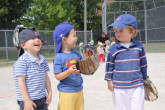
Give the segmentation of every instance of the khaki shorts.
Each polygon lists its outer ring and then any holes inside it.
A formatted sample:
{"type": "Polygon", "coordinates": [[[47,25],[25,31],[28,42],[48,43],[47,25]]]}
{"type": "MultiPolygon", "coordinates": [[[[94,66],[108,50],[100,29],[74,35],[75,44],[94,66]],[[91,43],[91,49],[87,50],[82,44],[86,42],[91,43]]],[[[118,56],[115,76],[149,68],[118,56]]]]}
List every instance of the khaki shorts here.
{"type": "Polygon", "coordinates": [[[72,93],[68,93],[60,92],[60,97],[58,106],[58,110],[83,110],[83,91],[79,91],[79,92],[72,93]]]}

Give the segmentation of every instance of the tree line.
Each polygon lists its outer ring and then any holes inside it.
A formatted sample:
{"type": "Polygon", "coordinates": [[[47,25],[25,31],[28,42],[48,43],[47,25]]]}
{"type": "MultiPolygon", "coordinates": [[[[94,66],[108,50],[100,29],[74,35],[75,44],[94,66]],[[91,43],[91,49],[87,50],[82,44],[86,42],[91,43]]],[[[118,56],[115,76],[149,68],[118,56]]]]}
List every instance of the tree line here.
{"type": "MultiPolygon", "coordinates": [[[[0,0],[1,2],[0,7],[0,22],[3,23],[5,22],[10,23],[20,23],[27,27],[34,27],[38,30],[54,30],[55,26],[62,22],[67,21],[74,25],[77,29],[82,30],[84,29],[84,0],[0,0]]],[[[104,1],[102,0],[87,0],[87,21],[88,19],[87,26],[87,30],[92,30],[96,29],[101,28],[101,17],[102,16],[97,13],[101,10],[101,6],[98,4],[104,1]]]]}

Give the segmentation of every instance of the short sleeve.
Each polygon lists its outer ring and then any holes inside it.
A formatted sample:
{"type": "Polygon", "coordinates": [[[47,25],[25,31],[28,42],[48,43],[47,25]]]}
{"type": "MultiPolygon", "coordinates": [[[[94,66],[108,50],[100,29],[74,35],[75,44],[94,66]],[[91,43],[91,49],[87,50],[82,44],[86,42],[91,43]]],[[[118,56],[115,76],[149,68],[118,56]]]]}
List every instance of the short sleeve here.
{"type": "Polygon", "coordinates": [[[44,60],[45,66],[44,67],[45,73],[48,73],[50,70],[46,59],[44,60]]]}
{"type": "Polygon", "coordinates": [[[54,74],[59,73],[63,72],[62,71],[62,65],[60,60],[60,56],[59,58],[58,55],[56,55],[53,61],[54,74]]]}
{"type": "Polygon", "coordinates": [[[18,60],[14,65],[13,68],[14,74],[17,76],[21,75],[26,76],[27,72],[27,66],[26,61],[22,60],[18,60]]]}

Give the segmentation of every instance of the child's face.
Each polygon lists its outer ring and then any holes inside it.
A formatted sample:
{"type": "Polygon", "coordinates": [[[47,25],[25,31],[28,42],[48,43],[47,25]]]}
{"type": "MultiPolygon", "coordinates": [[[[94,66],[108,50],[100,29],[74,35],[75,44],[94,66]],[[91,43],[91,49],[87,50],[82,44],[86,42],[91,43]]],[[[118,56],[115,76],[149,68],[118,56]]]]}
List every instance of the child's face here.
{"type": "Polygon", "coordinates": [[[101,41],[98,41],[98,46],[100,42],[101,41]]]}
{"type": "Polygon", "coordinates": [[[105,41],[105,44],[108,45],[110,44],[110,41],[106,40],[108,41],[105,41]]]}
{"type": "Polygon", "coordinates": [[[106,35],[102,33],[102,37],[104,38],[105,36],[106,35]]]}
{"type": "Polygon", "coordinates": [[[35,38],[29,40],[22,44],[21,43],[21,47],[29,53],[33,55],[33,54],[37,54],[39,52],[42,45],[41,41],[39,37],[35,37],[35,38]]]}
{"type": "Polygon", "coordinates": [[[128,28],[118,29],[119,28],[114,28],[116,38],[122,43],[130,43],[131,41],[131,39],[133,35],[134,34],[130,32],[128,28]]]}
{"type": "Polygon", "coordinates": [[[70,49],[74,48],[78,39],[76,35],[76,31],[73,29],[72,29],[69,34],[67,38],[66,39],[66,45],[68,45],[68,47],[72,48],[70,49]]]}

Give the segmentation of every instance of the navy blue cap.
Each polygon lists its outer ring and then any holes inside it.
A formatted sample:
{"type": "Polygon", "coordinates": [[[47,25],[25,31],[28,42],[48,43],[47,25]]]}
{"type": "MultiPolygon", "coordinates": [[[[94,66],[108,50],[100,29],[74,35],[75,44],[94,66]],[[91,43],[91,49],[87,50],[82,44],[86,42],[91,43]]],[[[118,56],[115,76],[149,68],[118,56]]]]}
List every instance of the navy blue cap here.
{"type": "Polygon", "coordinates": [[[108,27],[108,28],[113,27],[120,29],[122,29],[128,26],[133,26],[136,30],[137,28],[137,21],[135,17],[129,14],[123,14],[116,18],[116,21],[115,19],[114,23],[110,24],[108,27]]]}
{"type": "Polygon", "coordinates": [[[22,30],[19,34],[19,44],[21,44],[29,40],[38,36],[40,35],[36,32],[36,31],[29,28],[22,30]]]}
{"type": "Polygon", "coordinates": [[[67,34],[75,27],[72,25],[68,23],[70,22],[62,22],[64,23],[60,23],[57,27],[56,25],[53,35],[53,38],[56,45],[56,48],[55,53],[58,53],[59,52],[61,48],[62,39],[65,35],[66,37],[66,33],[67,34]]]}
{"type": "MultiPolygon", "coordinates": [[[[22,30],[19,34],[19,44],[21,44],[33,38],[38,37],[39,37],[39,35],[35,29],[36,28],[30,27],[27,28],[22,30]]],[[[21,56],[24,52],[23,48],[20,47],[19,52],[19,56],[21,56]]]]}

